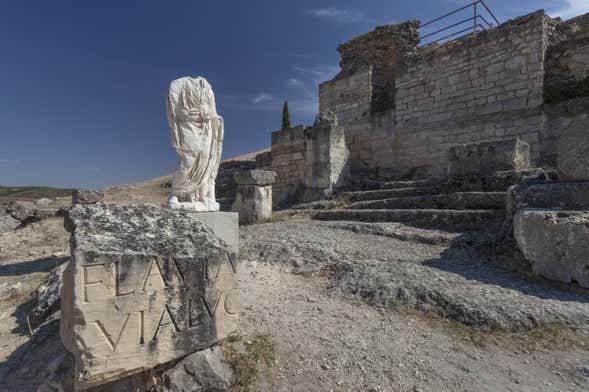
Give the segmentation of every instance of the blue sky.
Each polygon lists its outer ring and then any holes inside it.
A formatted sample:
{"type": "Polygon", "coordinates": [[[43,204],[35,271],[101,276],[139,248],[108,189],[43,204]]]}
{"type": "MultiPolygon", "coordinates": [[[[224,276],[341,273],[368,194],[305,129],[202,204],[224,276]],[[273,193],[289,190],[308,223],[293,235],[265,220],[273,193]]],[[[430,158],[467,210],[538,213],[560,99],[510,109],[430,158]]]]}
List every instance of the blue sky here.
{"type": "MultiPolygon", "coordinates": [[[[282,100],[289,99],[292,123],[311,124],[316,113],[318,83],[330,79],[338,70],[337,45],[380,24],[400,22],[410,19],[428,20],[470,1],[440,0],[281,1],[277,0],[157,1],[104,0],[100,1],[2,1],[0,8],[0,185],[48,185],[68,187],[97,187],[143,180],[171,173],[176,165],[176,156],[170,146],[165,111],[165,95],[169,82],[177,77],[202,75],[211,82],[217,97],[218,112],[225,118],[224,158],[268,147],[271,132],[280,126],[282,100]]],[[[569,17],[589,11],[589,0],[487,0],[501,21],[544,8],[553,16],[569,17]]]]}

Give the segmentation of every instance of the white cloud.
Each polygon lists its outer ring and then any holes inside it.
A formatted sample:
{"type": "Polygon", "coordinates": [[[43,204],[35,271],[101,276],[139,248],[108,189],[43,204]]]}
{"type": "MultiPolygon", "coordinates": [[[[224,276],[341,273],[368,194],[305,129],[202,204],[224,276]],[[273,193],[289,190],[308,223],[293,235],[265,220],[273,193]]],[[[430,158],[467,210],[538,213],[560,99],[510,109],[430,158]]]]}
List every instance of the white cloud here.
{"type": "Polygon", "coordinates": [[[589,0],[564,0],[564,5],[559,8],[556,8],[551,14],[562,18],[567,19],[584,14],[589,12],[589,0]]]}
{"type": "Polygon", "coordinates": [[[286,83],[288,86],[293,87],[300,87],[304,86],[304,83],[298,79],[296,78],[289,78],[286,83]]]}
{"type": "Polygon", "coordinates": [[[302,76],[311,80],[316,84],[329,80],[335,76],[339,71],[339,66],[324,66],[306,67],[294,66],[293,70],[298,73],[302,76]]]}
{"type": "Polygon", "coordinates": [[[330,6],[330,7],[307,10],[307,14],[312,16],[337,23],[358,23],[369,22],[372,20],[361,11],[356,9],[342,9],[335,6],[330,6]]]}
{"type": "Polygon", "coordinates": [[[272,101],[274,98],[271,94],[265,93],[259,93],[252,98],[252,103],[257,104],[268,102],[272,101]]]}

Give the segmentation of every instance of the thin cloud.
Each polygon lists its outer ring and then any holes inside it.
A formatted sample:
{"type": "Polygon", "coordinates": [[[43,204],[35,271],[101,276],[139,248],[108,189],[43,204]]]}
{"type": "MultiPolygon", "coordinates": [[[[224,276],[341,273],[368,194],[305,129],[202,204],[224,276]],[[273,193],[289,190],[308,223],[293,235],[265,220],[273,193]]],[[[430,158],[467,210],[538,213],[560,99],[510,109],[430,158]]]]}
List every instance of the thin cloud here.
{"type": "Polygon", "coordinates": [[[584,14],[589,12],[589,2],[586,0],[564,0],[565,4],[551,13],[555,16],[560,17],[566,20],[567,19],[584,14]]]}
{"type": "Polygon", "coordinates": [[[21,162],[20,160],[8,159],[0,159],[0,164],[10,165],[14,165],[22,163],[21,162]]]}
{"type": "Polygon", "coordinates": [[[372,20],[368,16],[361,11],[356,9],[345,9],[339,8],[335,6],[330,6],[331,7],[313,9],[307,10],[307,14],[317,18],[336,23],[348,24],[351,23],[360,23],[369,22],[372,20]]]}
{"type": "Polygon", "coordinates": [[[257,104],[268,102],[272,101],[274,98],[271,94],[265,93],[261,93],[256,95],[252,98],[252,103],[257,104]]]}
{"type": "Polygon", "coordinates": [[[304,86],[304,83],[298,79],[296,78],[289,78],[286,83],[288,86],[293,87],[300,87],[304,86]]]}

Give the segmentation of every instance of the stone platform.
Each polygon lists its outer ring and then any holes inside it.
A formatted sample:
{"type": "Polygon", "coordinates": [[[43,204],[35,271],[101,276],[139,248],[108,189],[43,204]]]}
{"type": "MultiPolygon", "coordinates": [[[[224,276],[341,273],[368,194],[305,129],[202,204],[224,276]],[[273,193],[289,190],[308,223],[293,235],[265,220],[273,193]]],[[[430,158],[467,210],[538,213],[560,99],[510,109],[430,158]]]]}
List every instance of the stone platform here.
{"type": "Polygon", "coordinates": [[[236,276],[238,242],[237,231],[237,217],[230,213],[189,213],[151,205],[77,205],[70,208],[65,218],[65,226],[71,233],[71,262],[65,272],[61,307],[62,311],[61,336],[65,346],[75,357],[75,382],[77,391],[127,376],[209,347],[236,330],[239,312],[239,297],[236,276]]]}

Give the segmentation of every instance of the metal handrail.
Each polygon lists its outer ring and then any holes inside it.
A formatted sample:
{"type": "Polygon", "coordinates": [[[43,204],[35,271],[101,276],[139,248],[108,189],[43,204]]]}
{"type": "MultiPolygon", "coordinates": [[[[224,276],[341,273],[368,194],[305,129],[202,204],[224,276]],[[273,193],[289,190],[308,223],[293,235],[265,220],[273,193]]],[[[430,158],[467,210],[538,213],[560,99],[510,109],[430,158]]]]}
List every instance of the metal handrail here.
{"type": "Polygon", "coordinates": [[[483,12],[486,11],[498,27],[500,22],[487,5],[484,0],[478,0],[466,5],[448,13],[442,16],[438,17],[423,24],[421,24],[420,28],[433,24],[467,9],[469,8],[473,8],[474,12],[473,16],[447,26],[441,28],[431,33],[429,33],[421,37],[422,40],[472,21],[472,25],[469,27],[437,39],[431,42],[437,42],[451,38],[469,31],[472,31],[473,35],[476,37],[478,30],[484,31],[490,28],[494,27],[493,23],[488,21],[484,14],[479,13],[479,9],[478,5],[481,4],[484,8],[483,12]],[[487,27],[483,26],[479,21],[480,19],[487,27]]]}

